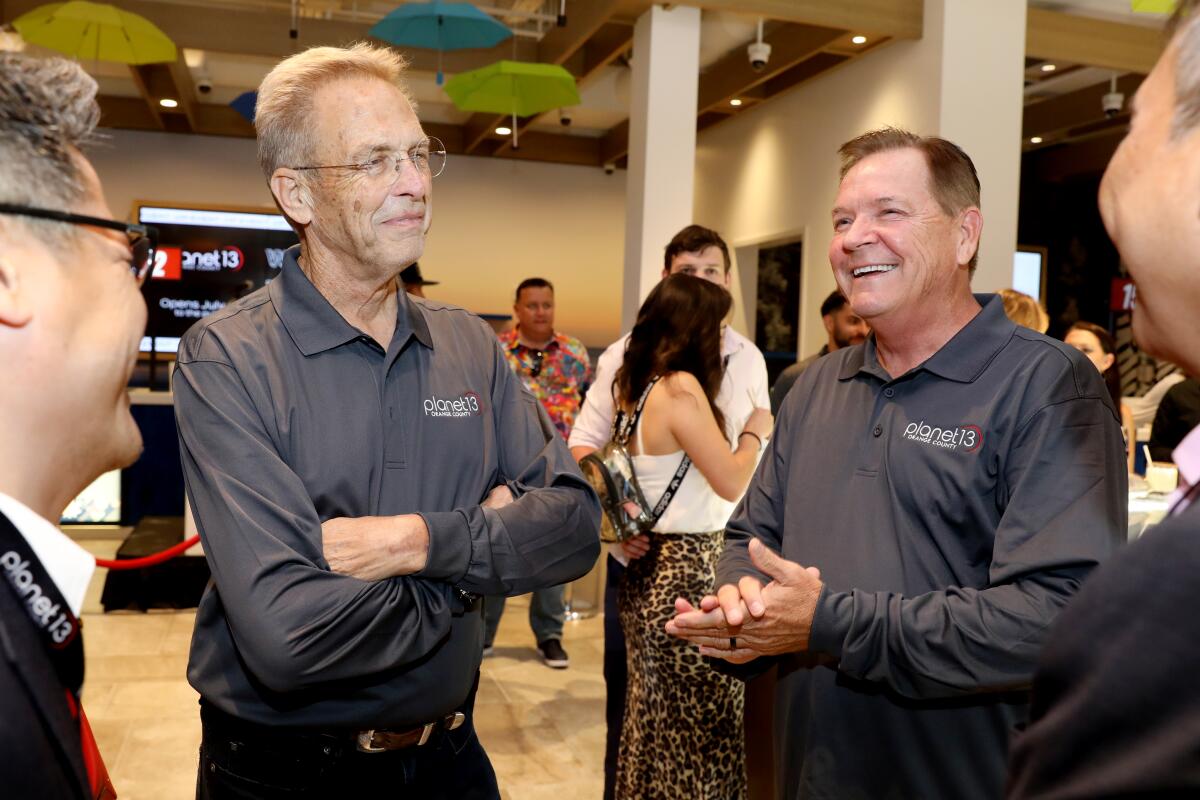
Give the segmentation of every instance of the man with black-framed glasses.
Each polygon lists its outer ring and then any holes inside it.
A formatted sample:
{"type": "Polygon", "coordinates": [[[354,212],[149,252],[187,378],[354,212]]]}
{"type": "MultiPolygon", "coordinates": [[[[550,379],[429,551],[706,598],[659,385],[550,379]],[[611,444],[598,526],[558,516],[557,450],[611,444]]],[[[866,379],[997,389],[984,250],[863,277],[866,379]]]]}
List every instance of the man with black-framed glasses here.
{"type": "Polygon", "coordinates": [[[0,373],[5,377],[0,404],[5,433],[0,439],[0,640],[0,753],[0,784],[6,797],[110,797],[112,789],[79,700],[84,667],[79,618],[83,597],[95,567],[94,558],[59,531],[55,524],[65,506],[101,473],[131,464],[141,452],[142,438],[131,414],[126,389],[148,313],[138,287],[153,259],[153,230],[113,221],[95,171],[79,149],[89,141],[99,117],[95,82],[75,63],[0,52],[0,373]]]}
{"type": "Polygon", "coordinates": [[[522,593],[572,580],[588,570],[598,554],[598,502],[542,408],[509,370],[490,326],[460,308],[406,295],[399,274],[421,256],[431,217],[433,181],[445,166],[445,148],[424,133],[404,90],[402,58],[387,48],[359,45],[349,48],[314,48],[279,63],[260,86],[255,122],[261,164],[276,201],[300,237],[273,282],[193,325],[180,344],[174,382],[185,481],[214,581],[199,605],[187,675],[201,696],[202,741],[198,798],[257,796],[499,798],[495,774],[473,730],[473,705],[484,636],[479,595],[522,593]]]}

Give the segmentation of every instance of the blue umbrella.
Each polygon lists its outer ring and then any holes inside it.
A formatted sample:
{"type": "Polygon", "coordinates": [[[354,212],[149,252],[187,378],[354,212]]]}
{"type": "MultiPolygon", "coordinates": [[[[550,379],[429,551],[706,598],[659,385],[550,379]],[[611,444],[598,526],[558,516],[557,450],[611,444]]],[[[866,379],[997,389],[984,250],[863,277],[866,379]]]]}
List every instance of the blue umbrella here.
{"type": "Polygon", "coordinates": [[[257,91],[248,91],[243,93],[230,103],[229,105],[250,123],[254,123],[257,98],[257,91]]]}
{"type": "Polygon", "coordinates": [[[469,3],[449,3],[433,0],[432,2],[408,3],[393,10],[369,30],[370,35],[394,45],[438,50],[437,84],[443,84],[441,61],[442,51],[477,48],[490,48],[511,37],[513,33],[508,27],[469,3]]]}

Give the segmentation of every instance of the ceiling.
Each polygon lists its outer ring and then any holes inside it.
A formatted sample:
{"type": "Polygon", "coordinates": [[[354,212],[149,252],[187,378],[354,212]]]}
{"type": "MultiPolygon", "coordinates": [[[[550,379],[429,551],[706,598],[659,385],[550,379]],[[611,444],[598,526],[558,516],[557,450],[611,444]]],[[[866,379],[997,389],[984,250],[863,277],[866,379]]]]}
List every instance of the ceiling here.
{"type": "MultiPolygon", "coordinates": [[[[181,47],[174,64],[134,67],[105,63],[83,63],[99,82],[103,125],[110,127],[251,137],[253,127],[228,105],[236,96],[253,89],[280,59],[307,47],[366,39],[369,27],[393,8],[396,0],[299,0],[294,21],[289,0],[121,0],[120,7],[151,19],[181,47]],[[178,99],[178,108],[164,109],[159,99],[178,99]]],[[[513,150],[510,137],[495,133],[501,117],[457,111],[434,80],[439,60],[432,50],[408,49],[410,86],[426,129],[443,140],[451,152],[598,166],[624,163],[628,140],[633,25],[651,0],[566,0],[566,26],[555,25],[560,0],[482,0],[478,5],[513,27],[517,35],[493,49],[445,53],[441,62],[447,76],[506,58],[561,64],[578,78],[582,103],[567,111],[568,126],[558,110],[519,121],[520,150],[513,150]]],[[[698,129],[713,126],[770,100],[817,76],[897,40],[919,38],[922,28],[922,0],[683,0],[702,9],[698,129]],[[773,53],[765,71],[754,72],[747,61],[746,46],[756,39],[758,19],[773,53]]],[[[1127,102],[1159,52],[1163,15],[1132,14],[1128,0],[1030,0],[1026,52],[1024,149],[1038,149],[1110,134],[1128,124],[1128,101],[1121,113],[1105,116],[1100,104],[1114,74],[1127,102]]],[[[8,22],[44,0],[0,0],[0,21],[8,22]]]]}

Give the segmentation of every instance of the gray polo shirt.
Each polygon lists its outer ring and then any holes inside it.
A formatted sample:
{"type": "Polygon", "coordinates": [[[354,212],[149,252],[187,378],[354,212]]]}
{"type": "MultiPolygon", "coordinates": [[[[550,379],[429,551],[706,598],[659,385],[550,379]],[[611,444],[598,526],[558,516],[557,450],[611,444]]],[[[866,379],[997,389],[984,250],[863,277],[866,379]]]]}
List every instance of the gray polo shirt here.
{"type": "Polygon", "coordinates": [[[214,578],[198,609],[187,676],[205,700],[240,718],[270,725],[359,728],[411,726],[459,708],[471,689],[480,662],[483,630],[479,609],[466,610],[457,589],[483,594],[517,594],[571,580],[586,572],[598,557],[599,504],[543,410],[508,367],[490,328],[476,317],[454,306],[411,298],[400,289],[396,331],[386,351],[340,316],[299,269],[293,247],[275,281],[191,327],[180,346],[174,389],[187,491],[214,578]],[[322,555],[321,522],[334,517],[383,516],[420,513],[429,525],[430,550],[426,569],[415,576],[368,582],[330,572],[322,555]],[[507,483],[518,499],[501,510],[481,509],[481,500],[498,483],[507,483]]]}
{"type": "Polygon", "coordinates": [[[983,310],[926,363],[893,380],[878,362],[874,339],[819,359],[804,372],[783,403],[774,437],[742,502],[728,525],[726,550],[718,569],[719,585],[755,573],[745,547],[753,535],[789,559],[820,568],[825,584],[813,624],[810,654],[781,657],[775,714],[780,786],[786,798],[999,798],[1003,792],[1008,734],[1026,714],[1025,696],[1047,628],[1087,574],[1125,538],[1127,481],[1120,421],[1097,370],[1074,349],[1008,321],[997,296],[978,296],[983,310]]]}

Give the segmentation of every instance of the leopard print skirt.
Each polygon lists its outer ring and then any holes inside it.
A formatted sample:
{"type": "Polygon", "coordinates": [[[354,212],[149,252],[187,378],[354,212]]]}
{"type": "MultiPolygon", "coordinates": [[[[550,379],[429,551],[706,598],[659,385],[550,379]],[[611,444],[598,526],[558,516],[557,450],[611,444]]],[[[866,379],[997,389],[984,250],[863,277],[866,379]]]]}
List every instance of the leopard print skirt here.
{"type": "Polygon", "coordinates": [[[651,534],[649,553],[631,561],[618,592],[619,616],[627,646],[628,685],[617,767],[615,796],[620,800],[743,800],[747,796],[743,731],[744,687],[739,680],[719,674],[706,664],[694,646],[668,635],[663,626],[675,615],[674,602],[680,595],[695,602],[713,591],[716,565],[723,549],[723,530],[705,533],[651,534]]]}

